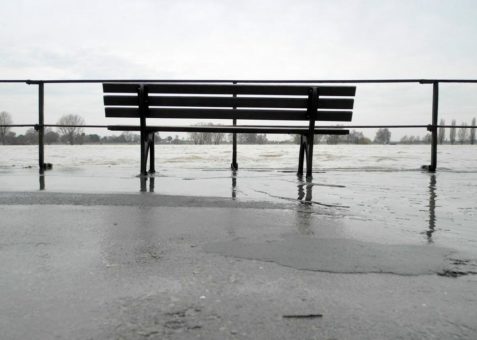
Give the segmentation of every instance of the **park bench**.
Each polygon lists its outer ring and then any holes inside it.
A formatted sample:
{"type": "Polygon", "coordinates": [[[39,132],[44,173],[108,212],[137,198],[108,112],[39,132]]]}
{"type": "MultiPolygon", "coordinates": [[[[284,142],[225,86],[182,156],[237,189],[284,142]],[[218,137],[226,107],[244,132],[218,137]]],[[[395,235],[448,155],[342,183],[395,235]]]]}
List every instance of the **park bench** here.
{"type": "MultiPolygon", "coordinates": [[[[108,125],[108,130],[119,131],[141,131],[141,175],[147,175],[147,161],[149,156],[149,172],[155,172],[154,159],[155,155],[154,134],[161,131],[181,132],[232,133],[300,134],[298,175],[302,175],[304,161],[306,161],[306,176],[311,178],[313,156],[314,134],[337,135],[349,135],[349,130],[338,128],[315,127],[315,122],[320,121],[351,122],[356,86],[336,86],[249,84],[146,83],[103,83],[105,114],[107,118],[139,118],[139,125],[108,125]],[[231,120],[233,125],[183,126],[149,125],[147,120],[151,118],[172,119],[210,119],[231,120]],[[292,121],[307,122],[306,126],[262,125],[236,125],[237,120],[292,121]]],[[[237,169],[236,152],[236,139],[234,138],[231,169],[237,169]]]]}

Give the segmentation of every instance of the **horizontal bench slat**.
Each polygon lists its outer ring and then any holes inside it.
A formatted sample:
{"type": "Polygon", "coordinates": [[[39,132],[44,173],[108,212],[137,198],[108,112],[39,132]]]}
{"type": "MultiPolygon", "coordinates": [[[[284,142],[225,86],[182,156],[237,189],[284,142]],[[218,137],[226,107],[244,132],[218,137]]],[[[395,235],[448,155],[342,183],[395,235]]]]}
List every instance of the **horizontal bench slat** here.
{"type": "Polygon", "coordinates": [[[105,95],[104,98],[104,105],[107,106],[138,106],[139,104],[138,96],[130,95],[121,95],[123,96],[117,95],[105,95]]]}
{"type": "Polygon", "coordinates": [[[306,108],[307,104],[307,98],[265,98],[223,97],[175,97],[149,96],[149,106],[193,106],[216,107],[244,107],[267,108],[306,108]]]}
{"type": "Polygon", "coordinates": [[[137,108],[130,107],[126,108],[122,107],[105,107],[105,117],[108,118],[138,118],[139,116],[139,109],[137,108]]]}
{"type": "Polygon", "coordinates": [[[335,121],[348,122],[352,120],[353,111],[334,111],[318,110],[316,120],[319,121],[335,121]]]}
{"type": "MultiPolygon", "coordinates": [[[[148,96],[148,102],[149,106],[178,106],[187,107],[191,106],[198,107],[245,107],[268,108],[307,108],[307,98],[270,98],[218,97],[192,97],[148,96]]],[[[126,96],[111,95],[107,95],[103,97],[105,106],[138,106],[139,102],[137,96],[125,95],[126,96]]]]}
{"type": "Polygon", "coordinates": [[[354,106],[354,100],[352,99],[344,99],[320,98],[318,101],[318,109],[329,109],[348,110],[352,110],[354,106]]]}
{"type": "MultiPolygon", "coordinates": [[[[224,84],[220,85],[200,84],[151,84],[147,86],[148,93],[165,93],[188,94],[232,94],[255,95],[296,95],[307,96],[312,86],[300,86],[278,85],[228,85],[224,84]]],[[[319,94],[323,96],[354,96],[355,94],[356,87],[350,86],[318,86],[319,94]]]]}
{"type": "MultiPolygon", "coordinates": [[[[181,106],[185,107],[189,106],[218,107],[241,107],[264,108],[307,108],[308,100],[304,98],[247,98],[239,97],[235,98],[219,97],[175,97],[149,96],[149,106],[181,106]]],[[[320,98],[318,102],[318,108],[329,109],[353,109],[354,100],[350,99],[320,98]]]]}
{"type": "Polygon", "coordinates": [[[202,84],[152,84],[147,86],[148,93],[179,94],[220,94],[224,95],[228,94],[230,95],[234,94],[251,95],[293,95],[306,96],[308,95],[309,87],[297,86],[285,86],[281,85],[277,86],[263,85],[230,85],[224,84],[220,85],[202,84]]]}
{"type": "Polygon", "coordinates": [[[234,119],[267,120],[307,120],[307,114],[305,110],[255,110],[213,109],[198,109],[153,108],[149,109],[150,115],[147,117],[156,118],[174,118],[197,119],[203,118],[206,119],[234,119]]]}
{"type": "MultiPolygon", "coordinates": [[[[186,97],[150,96],[148,99],[148,106],[155,106],[198,107],[240,107],[263,108],[307,108],[308,99],[302,98],[275,98],[223,97],[186,97]]],[[[327,109],[353,109],[354,99],[321,98],[318,102],[318,108],[327,109]]],[[[103,97],[105,106],[138,106],[138,96],[115,96],[107,95],[103,97]]]]}
{"type": "MultiPolygon", "coordinates": [[[[309,132],[308,127],[275,126],[224,126],[216,125],[214,126],[149,126],[145,129],[148,131],[154,131],[158,132],[162,131],[179,132],[203,132],[242,133],[259,133],[282,134],[305,134],[309,132]]],[[[350,131],[346,129],[324,128],[316,128],[313,133],[318,134],[341,135],[348,135],[350,131]]],[[[122,125],[112,125],[107,128],[112,131],[140,131],[140,126],[122,125]]]]}
{"type": "MultiPolygon", "coordinates": [[[[270,110],[216,109],[194,109],[172,108],[150,108],[148,112],[147,118],[165,118],[188,119],[234,119],[257,120],[308,120],[307,110],[270,110]]],[[[139,118],[139,108],[128,107],[105,107],[106,117],[111,118],[139,118]]],[[[352,117],[352,111],[338,111],[318,110],[316,119],[320,121],[351,121],[352,117]]]]}
{"type": "Polygon", "coordinates": [[[106,93],[137,93],[139,86],[139,84],[135,83],[103,83],[103,92],[106,93]]]}
{"type": "MultiPolygon", "coordinates": [[[[222,84],[218,85],[214,84],[144,84],[148,93],[177,94],[233,94],[256,95],[294,95],[307,96],[312,85],[295,86],[287,85],[232,85],[222,84]]],[[[320,96],[354,96],[357,88],[353,86],[317,86],[320,96]]],[[[137,93],[140,84],[130,83],[103,83],[103,91],[106,93],[137,93]]]]}

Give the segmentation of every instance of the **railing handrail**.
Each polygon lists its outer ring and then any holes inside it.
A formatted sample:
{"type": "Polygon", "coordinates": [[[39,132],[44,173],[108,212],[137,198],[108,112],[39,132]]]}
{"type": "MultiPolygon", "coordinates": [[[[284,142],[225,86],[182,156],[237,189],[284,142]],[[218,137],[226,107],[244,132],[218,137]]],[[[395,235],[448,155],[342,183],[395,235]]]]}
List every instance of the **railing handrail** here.
{"type": "MultiPolygon", "coordinates": [[[[419,125],[316,125],[315,128],[360,128],[364,129],[385,128],[429,128],[477,128],[477,125],[443,125],[421,124],[419,125]]],[[[65,127],[70,127],[93,128],[107,128],[111,125],[92,125],[88,124],[78,125],[51,124],[50,124],[0,124],[0,127],[65,127]]]]}
{"type": "Polygon", "coordinates": [[[289,79],[244,79],[240,80],[234,79],[0,79],[0,83],[14,83],[37,84],[41,83],[45,84],[62,83],[113,83],[120,82],[143,83],[158,83],[162,82],[167,83],[288,83],[292,84],[333,83],[392,83],[418,83],[422,84],[443,83],[477,83],[477,79],[452,79],[412,78],[410,79],[326,79],[307,79],[303,80],[289,79]]]}

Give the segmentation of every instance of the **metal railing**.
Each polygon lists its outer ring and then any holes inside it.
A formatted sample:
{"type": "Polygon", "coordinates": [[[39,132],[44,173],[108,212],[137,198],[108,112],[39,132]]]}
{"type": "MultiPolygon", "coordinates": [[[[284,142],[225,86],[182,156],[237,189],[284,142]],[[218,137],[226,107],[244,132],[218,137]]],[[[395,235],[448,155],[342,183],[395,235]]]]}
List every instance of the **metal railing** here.
{"type": "MultiPolygon", "coordinates": [[[[435,172],[437,167],[437,158],[438,128],[477,128],[477,126],[467,125],[438,125],[439,108],[439,84],[442,83],[450,84],[454,83],[477,84],[477,79],[343,79],[339,80],[335,79],[323,80],[237,80],[231,79],[227,80],[207,79],[189,79],[185,80],[181,79],[79,79],[71,80],[51,79],[49,80],[15,79],[9,80],[0,80],[0,83],[20,83],[38,86],[38,122],[35,124],[18,124],[0,125],[0,126],[19,127],[34,127],[38,132],[39,160],[39,171],[42,175],[45,169],[44,156],[44,127],[73,127],[96,128],[107,128],[109,125],[76,125],[44,124],[44,88],[45,84],[83,84],[106,83],[197,83],[236,84],[301,84],[305,85],[320,84],[398,84],[406,83],[425,84],[432,85],[432,101],[431,124],[411,125],[346,125],[347,128],[360,128],[364,129],[373,128],[426,128],[431,134],[431,165],[422,166],[430,172],[435,172]]],[[[328,127],[339,127],[337,126],[325,126],[328,127]]],[[[236,122],[234,119],[234,126],[236,122]]]]}

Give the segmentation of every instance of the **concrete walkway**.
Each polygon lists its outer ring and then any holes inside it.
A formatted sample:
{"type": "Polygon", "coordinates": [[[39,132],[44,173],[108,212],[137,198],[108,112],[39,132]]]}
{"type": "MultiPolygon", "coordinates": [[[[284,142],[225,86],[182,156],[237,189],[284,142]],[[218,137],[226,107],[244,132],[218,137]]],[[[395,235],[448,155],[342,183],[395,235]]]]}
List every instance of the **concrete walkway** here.
{"type": "Polygon", "coordinates": [[[386,245],[356,240],[342,231],[353,227],[354,221],[342,217],[336,218],[280,204],[235,201],[228,199],[135,194],[125,195],[30,193],[0,193],[0,326],[2,339],[371,339],[477,339],[477,290],[476,261],[455,250],[435,246],[386,245]]]}

